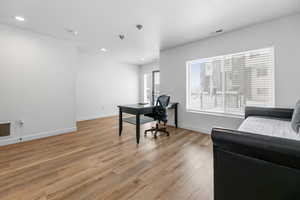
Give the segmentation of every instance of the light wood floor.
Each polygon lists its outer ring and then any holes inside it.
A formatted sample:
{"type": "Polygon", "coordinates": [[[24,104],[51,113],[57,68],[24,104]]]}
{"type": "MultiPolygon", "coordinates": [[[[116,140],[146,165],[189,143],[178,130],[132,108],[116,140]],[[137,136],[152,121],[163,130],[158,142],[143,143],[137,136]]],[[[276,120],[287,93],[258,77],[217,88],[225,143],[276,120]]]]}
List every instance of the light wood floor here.
{"type": "MultiPolygon", "coordinates": [[[[213,195],[213,183],[212,148],[210,136],[181,129],[170,128],[170,137],[162,135],[155,140],[150,134],[146,137],[141,137],[140,146],[136,145],[134,136],[135,130],[134,126],[125,123],[122,137],[117,136],[118,128],[117,118],[112,117],[95,120],[86,121],[78,123],[78,131],[73,133],[12,145],[0,147],[0,199],[44,200],[49,199],[73,200],[82,199],[88,200],[99,199],[122,200],[128,199],[135,200],[150,200],[154,199],[173,200],[211,200],[213,195]]],[[[149,128],[149,124],[141,128],[149,128]]]]}

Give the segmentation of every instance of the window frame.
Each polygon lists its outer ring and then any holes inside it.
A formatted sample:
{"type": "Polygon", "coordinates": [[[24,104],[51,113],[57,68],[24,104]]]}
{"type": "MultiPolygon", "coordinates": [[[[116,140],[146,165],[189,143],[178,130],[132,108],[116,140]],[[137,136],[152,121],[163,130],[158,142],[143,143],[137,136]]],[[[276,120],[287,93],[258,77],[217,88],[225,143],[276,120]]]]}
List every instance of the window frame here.
{"type": "MultiPolygon", "coordinates": [[[[272,91],[273,95],[272,97],[272,101],[270,105],[264,106],[257,106],[260,107],[274,107],[275,105],[275,95],[276,97],[275,88],[275,80],[276,82],[275,75],[275,69],[276,65],[275,60],[275,48],[274,46],[270,46],[268,47],[255,49],[243,51],[221,55],[216,56],[208,57],[186,61],[186,111],[192,113],[198,113],[211,115],[229,117],[241,118],[244,116],[244,112],[240,114],[225,112],[218,112],[193,109],[189,107],[190,101],[191,88],[190,83],[191,65],[195,63],[200,63],[205,61],[203,60],[213,60],[222,59],[227,56],[232,56],[244,53],[245,54],[253,51],[257,51],[261,50],[270,49],[271,51],[272,74],[271,73],[272,81],[272,91]]],[[[224,83],[222,83],[223,85],[224,87],[224,83]]]]}

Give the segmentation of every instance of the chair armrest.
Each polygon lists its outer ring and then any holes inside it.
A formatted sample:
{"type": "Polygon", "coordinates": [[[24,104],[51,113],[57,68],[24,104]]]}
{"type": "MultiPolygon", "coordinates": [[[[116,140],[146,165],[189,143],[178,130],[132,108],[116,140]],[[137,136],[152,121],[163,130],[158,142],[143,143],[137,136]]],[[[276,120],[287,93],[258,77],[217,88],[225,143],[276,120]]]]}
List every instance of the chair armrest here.
{"type": "Polygon", "coordinates": [[[250,116],[257,116],[272,117],[279,118],[292,119],[292,117],[294,109],[286,108],[273,108],[255,107],[246,107],[245,110],[245,118],[249,117],[250,116]]]}
{"type": "Polygon", "coordinates": [[[282,138],[256,134],[234,130],[217,128],[213,128],[211,137],[213,141],[214,151],[217,150],[225,151],[250,157],[266,161],[293,168],[300,169],[300,141],[286,139],[282,138]]]}

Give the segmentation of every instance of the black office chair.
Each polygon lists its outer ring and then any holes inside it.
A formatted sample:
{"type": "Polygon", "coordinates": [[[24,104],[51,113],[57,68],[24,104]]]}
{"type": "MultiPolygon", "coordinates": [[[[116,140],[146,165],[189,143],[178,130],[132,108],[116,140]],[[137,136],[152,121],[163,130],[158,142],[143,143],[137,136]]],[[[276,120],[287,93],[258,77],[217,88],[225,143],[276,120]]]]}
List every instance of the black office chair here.
{"type": "Polygon", "coordinates": [[[145,135],[149,132],[153,133],[154,131],[154,138],[157,138],[157,132],[163,132],[167,134],[167,136],[169,136],[169,132],[166,129],[166,124],[168,119],[167,112],[167,108],[169,104],[170,100],[170,96],[164,95],[162,95],[158,97],[156,104],[153,110],[153,113],[149,114],[148,114],[145,116],[151,117],[155,120],[157,121],[156,126],[151,128],[152,129],[145,130],[145,135]],[[159,126],[161,122],[165,123],[163,127],[159,127],[159,126]]]}

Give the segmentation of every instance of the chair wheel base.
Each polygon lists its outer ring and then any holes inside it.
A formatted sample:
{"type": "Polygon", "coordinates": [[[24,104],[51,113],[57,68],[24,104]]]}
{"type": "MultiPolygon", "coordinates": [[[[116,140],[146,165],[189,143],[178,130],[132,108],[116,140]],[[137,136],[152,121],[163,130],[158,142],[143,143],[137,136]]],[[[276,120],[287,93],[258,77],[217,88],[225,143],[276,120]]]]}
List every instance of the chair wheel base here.
{"type": "Polygon", "coordinates": [[[148,132],[151,132],[153,134],[154,131],[154,137],[156,140],[157,136],[157,133],[160,132],[166,133],[167,136],[170,136],[169,132],[166,130],[166,127],[159,128],[158,126],[154,127],[150,128],[152,129],[145,130],[144,135],[146,136],[148,132]]]}

